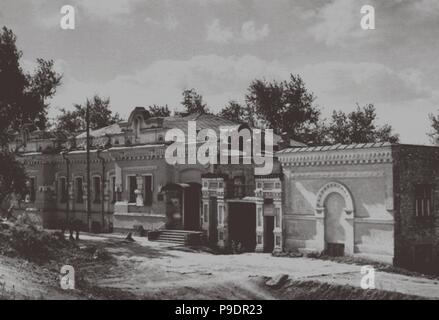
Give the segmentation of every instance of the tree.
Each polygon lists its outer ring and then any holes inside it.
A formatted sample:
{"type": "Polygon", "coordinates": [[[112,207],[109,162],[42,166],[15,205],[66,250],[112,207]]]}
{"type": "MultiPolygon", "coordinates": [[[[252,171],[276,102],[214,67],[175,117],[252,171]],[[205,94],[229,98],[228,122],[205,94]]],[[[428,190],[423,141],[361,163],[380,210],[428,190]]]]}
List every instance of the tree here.
{"type": "Polygon", "coordinates": [[[171,113],[167,105],[163,106],[156,105],[154,104],[153,106],[149,106],[148,109],[150,110],[148,110],[151,117],[168,117],[172,114],[171,113]]]}
{"type": "Polygon", "coordinates": [[[22,195],[26,193],[26,182],[27,178],[23,166],[15,159],[15,155],[11,153],[7,152],[0,152],[0,164],[1,162],[0,171],[0,205],[10,194],[14,193],[22,195]]]}
{"type": "Polygon", "coordinates": [[[218,115],[219,116],[226,119],[236,122],[240,123],[245,122],[245,121],[247,110],[237,102],[235,101],[230,101],[227,106],[226,106],[222,109],[218,115]]]}
{"type": "Polygon", "coordinates": [[[283,81],[279,82],[275,81],[269,82],[265,80],[255,80],[250,84],[246,97],[248,120],[250,123],[265,122],[275,133],[280,135],[285,133],[292,139],[310,144],[316,144],[320,142],[322,138],[320,130],[320,111],[318,107],[314,105],[315,96],[306,89],[305,84],[299,75],[290,75],[289,81],[283,81]]]}
{"type": "Polygon", "coordinates": [[[0,32],[0,156],[0,203],[6,199],[11,193],[24,193],[26,186],[26,176],[24,168],[16,159],[14,154],[9,151],[8,147],[11,137],[10,133],[22,129],[24,125],[32,124],[34,128],[44,130],[48,125],[47,110],[49,105],[47,100],[55,94],[57,88],[61,83],[62,76],[53,70],[53,60],[37,59],[37,66],[33,74],[24,72],[20,65],[22,53],[16,46],[16,37],[10,28],[3,27],[0,32]]]}
{"type": "Polygon", "coordinates": [[[56,131],[63,131],[72,134],[86,130],[86,113],[87,105],[90,109],[90,129],[93,130],[99,129],[121,121],[121,119],[118,113],[113,114],[110,108],[110,98],[102,98],[96,95],[91,99],[87,99],[84,104],[74,104],[74,111],[68,111],[64,109],[60,109],[61,113],[57,118],[56,131]]]}
{"type": "Polygon", "coordinates": [[[389,125],[378,126],[376,122],[377,118],[376,110],[373,104],[368,104],[362,108],[357,105],[357,109],[347,114],[341,111],[334,111],[328,127],[328,135],[327,139],[331,144],[339,143],[343,144],[362,143],[387,142],[398,143],[399,139],[398,135],[393,133],[393,128],[389,125]]]}
{"type": "Polygon", "coordinates": [[[428,137],[429,135],[431,139],[434,144],[439,145],[439,115],[435,116],[433,114],[429,114],[429,118],[431,123],[431,126],[433,130],[432,132],[428,133],[428,137]]]}
{"type": "Polygon", "coordinates": [[[198,94],[195,89],[188,89],[183,91],[182,96],[183,94],[183,100],[181,103],[184,108],[185,108],[184,112],[189,114],[198,113],[208,113],[209,111],[206,104],[204,103],[202,95],[198,94]]]}
{"type": "Polygon", "coordinates": [[[0,95],[0,141],[3,146],[8,143],[8,131],[12,131],[19,130],[23,125],[31,123],[35,128],[43,130],[47,128],[48,124],[47,111],[48,106],[47,99],[51,98],[55,93],[57,88],[61,83],[62,76],[56,73],[53,69],[53,61],[49,60],[37,59],[37,66],[33,74],[25,73],[20,66],[20,59],[23,53],[16,46],[16,37],[10,29],[3,27],[0,33],[0,82],[1,86],[0,95]]]}

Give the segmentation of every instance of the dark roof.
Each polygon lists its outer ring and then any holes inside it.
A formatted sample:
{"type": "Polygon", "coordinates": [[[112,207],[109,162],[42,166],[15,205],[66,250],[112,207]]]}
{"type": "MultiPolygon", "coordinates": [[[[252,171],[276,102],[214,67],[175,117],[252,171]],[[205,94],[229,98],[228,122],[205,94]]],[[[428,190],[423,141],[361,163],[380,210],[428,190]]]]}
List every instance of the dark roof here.
{"type": "Polygon", "coordinates": [[[286,148],[276,152],[280,154],[284,153],[311,152],[324,151],[335,150],[356,149],[375,148],[389,146],[393,145],[392,144],[388,142],[380,142],[378,143],[373,143],[351,144],[348,145],[344,144],[340,144],[324,146],[320,146],[292,148],[286,148]]]}

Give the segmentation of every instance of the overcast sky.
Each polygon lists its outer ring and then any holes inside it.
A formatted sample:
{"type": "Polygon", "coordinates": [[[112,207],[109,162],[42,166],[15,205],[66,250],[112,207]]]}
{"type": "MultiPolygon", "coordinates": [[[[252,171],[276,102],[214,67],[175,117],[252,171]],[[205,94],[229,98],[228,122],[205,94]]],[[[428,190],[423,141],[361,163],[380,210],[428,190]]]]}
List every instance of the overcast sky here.
{"type": "Polygon", "coordinates": [[[439,105],[439,0],[331,0],[238,0],[111,0],[0,0],[0,25],[6,25],[17,34],[19,48],[24,52],[22,64],[26,68],[32,68],[37,57],[54,59],[58,70],[64,74],[63,84],[50,104],[52,117],[60,107],[71,108],[73,103],[80,103],[95,93],[110,97],[113,109],[126,117],[134,106],[146,106],[152,104],[168,104],[172,110],[178,110],[182,89],[195,88],[201,93],[212,110],[217,111],[230,100],[242,101],[250,81],[256,77],[281,80],[288,78],[289,73],[300,74],[317,97],[317,102],[327,117],[335,108],[350,112],[358,104],[374,103],[378,111],[380,123],[390,123],[401,136],[403,143],[429,143],[426,134],[429,130],[428,113],[437,112],[439,105]],[[63,30],[59,27],[61,6],[69,4],[76,8],[76,30],[63,30]],[[364,31],[360,26],[360,7],[365,4],[374,5],[376,12],[376,29],[364,31]]]}

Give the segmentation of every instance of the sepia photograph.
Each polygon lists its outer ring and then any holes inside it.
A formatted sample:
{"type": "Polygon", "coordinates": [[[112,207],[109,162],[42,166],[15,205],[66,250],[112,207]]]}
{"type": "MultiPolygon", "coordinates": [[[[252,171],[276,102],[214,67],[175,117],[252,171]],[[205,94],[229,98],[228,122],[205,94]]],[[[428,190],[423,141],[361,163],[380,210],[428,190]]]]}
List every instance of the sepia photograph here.
{"type": "Polygon", "coordinates": [[[269,306],[301,300],[439,300],[439,0],[0,0],[0,300],[117,300],[168,301],[161,306],[151,302],[148,307],[166,312],[162,318],[262,317],[276,314],[269,306]]]}

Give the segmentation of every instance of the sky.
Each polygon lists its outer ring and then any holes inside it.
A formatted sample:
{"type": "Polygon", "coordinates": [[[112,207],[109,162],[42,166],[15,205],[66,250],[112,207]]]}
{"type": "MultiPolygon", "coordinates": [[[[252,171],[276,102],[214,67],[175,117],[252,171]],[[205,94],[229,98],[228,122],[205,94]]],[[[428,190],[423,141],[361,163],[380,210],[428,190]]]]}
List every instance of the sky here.
{"type": "Polygon", "coordinates": [[[247,89],[252,79],[285,80],[292,74],[302,75],[308,89],[316,95],[316,103],[322,110],[324,117],[329,117],[333,110],[353,111],[357,105],[375,104],[380,124],[390,123],[399,135],[403,143],[428,144],[430,127],[428,113],[439,113],[439,0],[433,0],[223,0],[0,0],[0,24],[11,28],[17,36],[17,45],[23,52],[21,64],[25,70],[33,70],[37,58],[54,59],[56,70],[63,74],[63,82],[51,102],[50,116],[55,117],[60,108],[72,109],[74,103],[81,103],[95,94],[110,98],[112,109],[126,118],[135,106],[167,105],[173,110],[180,110],[181,94],[184,89],[194,88],[202,95],[212,111],[218,111],[232,99],[243,103],[247,89]],[[60,27],[61,9],[65,4],[75,7],[75,30],[64,30],[60,27]],[[360,10],[363,5],[372,5],[375,9],[375,30],[362,30],[360,23],[362,16],[360,10]]]}

